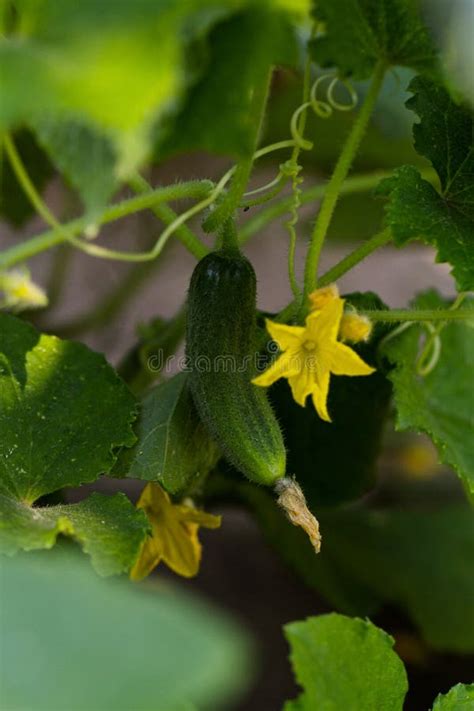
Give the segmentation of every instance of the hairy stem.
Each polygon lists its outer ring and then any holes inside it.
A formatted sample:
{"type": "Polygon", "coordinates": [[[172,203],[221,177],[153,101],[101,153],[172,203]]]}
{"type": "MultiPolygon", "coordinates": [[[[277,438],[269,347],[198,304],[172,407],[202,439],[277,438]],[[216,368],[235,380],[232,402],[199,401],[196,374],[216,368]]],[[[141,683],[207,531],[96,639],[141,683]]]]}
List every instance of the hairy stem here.
{"type": "Polygon", "coordinates": [[[304,291],[305,297],[317,287],[317,274],[322,247],[344,182],[352,165],[367,127],[381,87],[386,70],[385,63],[378,62],[367,94],[337,162],[334,171],[326,188],[322,204],[316,221],[306,259],[304,283],[304,291]]]}
{"type": "MultiPolygon", "coordinates": [[[[176,229],[176,236],[187,249],[191,253],[199,260],[209,252],[207,248],[187,225],[183,224],[176,229]]],[[[165,203],[162,203],[154,205],[151,209],[154,214],[166,225],[170,225],[177,217],[177,213],[165,203]]],[[[135,193],[139,194],[143,194],[152,192],[152,188],[146,180],[138,173],[128,180],[128,184],[135,193]]]]}
{"type": "MultiPolygon", "coordinates": [[[[132,214],[146,209],[150,209],[157,204],[187,198],[201,199],[209,195],[212,190],[213,184],[209,181],[192,181],[158,188],[149,193],[142,194],[107,207],[97,219],[97,224],[102,225],[110,223],[132,214]]],[[[87,227],[90,221],[85,217],[81,217],[63,225],[61,229],[54,228],[10,248],[0,254],[0,267],[7,268],[30,258],[68,240],[64,231],[67,230],[67,235],[80,235],[87,227]]]]}
{"type": "Polygon", "coordinates": [[[389,242],[392,239],[391,230],[387,228],[372,237],[361,245],[335,265],[322,276],[319,281],[319,286],[326,286],[331,283],[336,281],[355,266],[376,250],[389,242]]]}
{"type": "MultiPolygon", "coordinates": [[[[239,240],[241,244],[245,243],[268,224],[281,217],[291,208],[293,197],[287,196],[260,211],[246,222],[239,230],[239,240]]],[[[341,188],[340,196],[361,193],[369,191],[373,188],[383,179],[390,177],[393,171],[387,170],[348,177],[341,188]]],[[[323,197],[326,189],[326,184],[318,184],[301,192],[300,199],[301,205],[308,204],[323,197]]],[[[422,176],[427,180],[432,181],[436,177],[433,170],[429,169],[422,172],[422,176]]]]}
{"type": "Polygon", "coordinates": [[[445,309],[423,310],[395,309],[393,310],[361,310],[357,313],[367,316],[372,321],[376,321],[389,323],[404,322],[423,322],[474,321],[474,310],[469,309],[459,310],[445,309]]]}

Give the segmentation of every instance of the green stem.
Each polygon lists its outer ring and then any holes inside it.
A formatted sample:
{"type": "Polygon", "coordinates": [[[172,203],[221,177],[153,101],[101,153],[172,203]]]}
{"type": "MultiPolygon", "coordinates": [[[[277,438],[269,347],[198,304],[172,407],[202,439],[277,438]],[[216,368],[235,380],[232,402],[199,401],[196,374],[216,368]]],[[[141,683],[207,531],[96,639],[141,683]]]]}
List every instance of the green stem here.
{"type": "MultiPolygon", "coordinates": [[[[176,236],[186,248],[190,252],[199,260],[208,253],[208,249],[198,238],[187,225],[183,224],[176,229],[176,236]]],[[[177,217],[177,213],[170,207],[166,203],[156,204],[151,208],[153,213],[166,225],[172,224],[177,217]]],[[[139,174],[135,174],[132,178],[129,179],[128,184],[135,193],[140,194],[150,193],[152,189],[148,182],[139,174]]]]}
{"type": "Polygon", "coordinates": [[[373,252],[390,241],[392,237],[391,230],[387,228],[372,237],[361,245],[335,265],[322,276],[319,281],[319,285],[322,287],[337,281],[342,276],[373,252]]]}
{"type": "Polygon", "coordinates": [[[203,223],[203,229],[207,232],[216,232],[222,224],[232,217],[235,211],[239,205],[248,183],[252,169],[254,156],[242,160],[237,164],[230,187],[224,198],[215,208],[206,219],[203,223]]]}
{"type": "MultiPolygon", "coordinates": [[[[98,225],[108,224],[134,213],[151,208],[157,204],[187,198],[202,199],[212,191],[213,184],[209,181],[191,181],[158,188],[149,193],[136,196],[122,201],[106,208],[98,217],[96,221],[98,225]]],[[[85,216],[64,224],[60,229],[54,228],[10,248],[0,254],[0,268],[7,268],[30,258],[68,240],[68,235],[80,235],[87,228],[89,221],[85,216]]]]}
{"type": "MultiPolygon", "coordinates": [[[[239,229],[239,240],[241,244],[245,243],[268,224],[284,215],[291,208],[293,197],[289,196],[284,198],[260,211],[252,217],[239,229]]],[[[366,192],[372,189],[382,180],[392,176],[393,170],[378,171],[364,175],[356,175],[348,178],[341,187],[340,196],[366,192]]],[[[302,205],[311,203],[323,197],[326,189],[326,184],[318,184],[301,192],[300,201],[302,205]]],[[[432,169],[422,171],[422,176],[429,181],[434,180],[435,174],[432,169]]]]}
{"type": "Polygon", "coordinates": [[[229,218],[222,226],[220,231],[219,240],[224,248],[228,250],[239,250],[239,246],[237,238],[237,233],[236,229],[235,222],[232,218],[229,218]]]}
{"type": "Polygon", "coordinates": [[[367,316],[372,321],[377,321],[389,323],[404,322],[420,322],[465,321],[474,320],[474,311],[469,309],[459,310],[444,309],[426,310],[413,310],[396,309],[392,310],[362,310],[358,311],[359,314],[367,316]]]}
{"type": "Polygon", "coordinates": [[[385,63],[379,62],[376,68],[367,94],[338,160],[325,192],[322,204],[316,221],[306,259],[304,283],[304,291],[305,297],[317,287],[317,274],[322,247],[344,182],[351,167],[369,122],[385,75],[386,67],[385,63]]]}

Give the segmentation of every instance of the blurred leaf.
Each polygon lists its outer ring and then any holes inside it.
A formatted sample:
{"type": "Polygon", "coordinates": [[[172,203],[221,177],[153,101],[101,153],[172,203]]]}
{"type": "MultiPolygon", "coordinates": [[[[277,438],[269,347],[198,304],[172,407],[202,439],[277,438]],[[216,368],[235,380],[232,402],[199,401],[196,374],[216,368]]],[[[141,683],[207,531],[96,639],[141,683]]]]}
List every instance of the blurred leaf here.
{"type": "Polygon", "coordinates": [[[269,495],[247,484],[241,491],[244,499],[253,508],[266,537],[287,563],[311,587],[316,589],[341,612],[353,615],[373,615],[384,601],[399,605],[409,614],[429,644],[438,649],[463,653],[474,652],[474,579],[472,575],[472,562],[474,555],[474,514],[468,506],[458,506],[426,512],[372,511],[367,510],[327,512],[317,510],[323,541],[320,555],[316,556],[307,538],[286,520],[269,495]]]}
{"type": "MultiPolygon", "coordinates": [[[[474,402],[472,384],[472,374],[474,370],[474,330],[467,323],[451,322],[444,327],[441,333],[441,350],[438,362],[429,374],[422,377],[416,373],[416,364],[419,352],[420,338],[425,332],[421,325],[414,325],[386,344],[383,352],[395,366],[389,375],[394,387],[394,396],[397,413],[396,425],[399,430],[413,429],[427,434],[436,446],[441,461],[455,469],[470,494],[474,496],[474,450],[472,446],[472,436],[474,417],[474,402]]],[[[450,306],[436,292],[432,291],[421,295],[414,301],[413,307],[433,309],[450,306]]],[[[461,308],[472,308],[472,303],[465,302],[461,308]]]]}
{"type": "Polygon", "coordinates": [[[237,157],[254,153],[260,128],[262,95],[268,83],[272,64],[295,63],[297,59],[295,36],[286,16],[274,7],[275,3],[269,3],[268,7],[243,13],[216,26],[210,36],[210,45],[206,71],[189,93],[182,109],[173,125],[171,133],[160,148],[161,154],[200,148],[211,152],[228,154],[237,157]]]}
{"type": "Polygon", "coordinates": [[[125,582],[101,580],[75,558],[58,552],[24,556],[2,562],[2,646],[8,653],[3,656],[0,674],[3,706],[13,711],[27,708],[32,711],[83,711],[88,708],[103,711],[175,711],[197,707],[207,708],[230,700],[230,695],[247,683],[250,668],[248,647],[239,628],[210,608],[168,586],[150,586],[140,589],[125,582]]]}
{"type": "Polygon", "coordinates": [[[113,144],[107,136],[93,130],[88,126],[75,121],[64,121],[52,119],[44,119],[34,122],[34,129],[40,143],[52,161],[63,175],[78,192],[81,197],[87,212],[92,220],[99,211],[105,205],[117,186],[117,176],[116,172],[117,156],[113,144]]]}
{"type": "Polygon", "coordinates": [[[77,504],[38,508],[34,508],[0,494],[0,552],[12,555],[21,549],[28,550],[53,547],[59,534],[70,536],[77,540],[92,559],[92,563],[97,572],[103,575],[111,575],[129,571],[137,559],[141,545],[147,535],[149,526],[146,518],[142,512],[136,510],[124,494],[118,493],[109,497],[94,492],[90,497],[77,504]]]}
{"type": "Polygon", "coordinates": [[[110,470],[116,458],[115,449],[122,446],[130,446],[135,440],[131,426],[136,414],[135,399],[104,358],[81,344],[62,340],[36,332],[29,324],[6,314],[0,314],[0,428],[2,432],[0,443],[0,493],[30,504],[43,495],[65,487],[92,481],[110,470]]]}
{"type": "Polygon", "coordinates": [[[285,711],[338,711],[344,709],[348,711],[401,711],[408,686],[405,669],[400,659],[392,649],[394,641],[391,637],[368,621],[353,619],[334,613],[287,624],[284,629],[291,648],[290,659],[298,682],[305,690],[298,699],[285,705],[285,711]]]}
{"type": "Polygon", "coordinates": [[[474,514],[469,507],[459,506],[431,512],[357,512],[336,515],[325,524],[322,519],[323,541],[330,550],[339,567],[360,586],[365,586],[382,600],[400,605],[410,616],[421,631],[424,638],[434,648],[462,653],[474,652],[474,580],[472,574],[472,561],[474,557],[474,514]]]}
{"type": "MultiPolygon", "coordinates": [[[[3,130],[26,122],[51,121],[55,124],[74,121],[101,136],[108,134],[120,157],[116,170],[120,177],[125,175],[144,159],[149,149],[152,129],[159,136],[161,122],[183,96],[189,82],[196,74],[196,67],[190,64],[189,47],[202,39],[215,23],[242,9],[252,8],[256,16],[269,8],[268,16],[280,12],[300,20],[308,16],[310,0],[264,0],[189,0],[179,3],[168,0],[118,0],[99,4],[94,0],[44,0],[37,2],[18,0],[19,21],[17,31],[0,41],[0,60],[2,67],[0,91],[3,98],[0,116],[0,126],[3,130]]],[[[75,161],[74,178],[84,170],[75,161]]],[[[265,39],[265,34],[259,34],[257,45],[265,39]]],[[[70,156],[67,171],[73,172],[70,156]]]]}
{"type": "Polygon", "coordinates": [[[469,685],[457,684],[447,694],[439,695],[435,701],[432,711],[471,711],[474,707],[474,684],[469,685]]]}
{"type": "Polygon", "coordinates": [[[435,73],[438,67],[437,53],[427,30],[421,19],[417,0],[316,0],[314,14],[323,25],[321,34],[311,41],[311,49],[314,60],[322,67],[337,67],[343,76],[352,76],[357,79],[367,79],[372,73],[378,61],[383,61],[389,66],[408,66],[420,72],[435,73]]]}
{"type": "MultiPolygon", "coordinates": [[[[285,439],[288,461],[287,470],[294,475],[304,490],[310,508],[317,512],[321,506],[333,505],[356,498],[373,486],[375,475],[375,465],[388,408],[391,392],[390,384],[380,370],[369,377],[360,378],[341,376],[333,377],[331,381],[328,404],[332,419],[331,423],[322,422],[311,403],[303,408],[293,401],[290,389],[285,381],[280,381],[273,386],[270,393],[285,439]]],[[[375,331],[369,343],[355,346],[354,350],[370,365],[376,366],[375,356],[377,344],[384,329],[375,331]]],[[[347,301],[360,308],[383,308],[383,304],[374,293],[348,295],[347,301]]]]}
{"type": "MultiPolygon", "coordinates": [[[[0,150],[0,215],[16,227],[21,227],[35,212],[30,202],[19,185],[17,180],[3,151],[0,150]]],[[[53,168],[47,157],[38,145],[33,135],[28,130],[20,130],[14,137],[16,146],[23,160],[28,167],[29,174],[37,189],[40,193],[53,173],[53,168]]]]}
{"type": "Polygon", "coordinates": [[[200,422],[187,386],[187,373],[179,373],[170,379],[159,384],[148,393],[144,398],[137,426],[138,441],[132,450],[124,452],[117,465],[114,476],[126,474],[130,477],[148,481],[158,481],[169,493],[177,493],[187,487],[192,481],[207,473],[216,462],[219,456],[216,448],[200,422]]]}
{"type": "Polygon", "coordinates": [[[422,77],[415,77],[408,89],[415,94],[407,103],[407,107],[415,111],[422,121],[413,128],[416,151],[430,160],[440,179],[441,191],[436,191],[412,166],[404,166],[396,171],[393,177],[382,181],[378,189],[379,193],[390,195],[385,222],[392,228],[395,243],[400,247],[412,239],[421,239],[437,248],[437,261],[451,263],[459,290],[474,289],[474,252],[473,247],[474,221],[474,185],[472,178],[474,170],[473,114],[464,106],[455,104],[445,89],[422,77]]]}

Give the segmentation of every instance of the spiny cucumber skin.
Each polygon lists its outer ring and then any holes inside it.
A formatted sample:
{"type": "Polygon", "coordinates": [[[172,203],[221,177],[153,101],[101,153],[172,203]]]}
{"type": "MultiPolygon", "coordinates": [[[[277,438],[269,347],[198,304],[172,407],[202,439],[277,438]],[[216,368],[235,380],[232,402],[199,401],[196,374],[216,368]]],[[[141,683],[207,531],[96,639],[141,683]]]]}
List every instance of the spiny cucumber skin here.
{"type": "Polygon", "coordinates": [[[205,256],[195,269],[191,281],[188,300],[187,353],[192,394],[201,418],[228,461],[254,482],[271,486],[286,473],[286,453],[282,434],[264,389],[251,384],[251,380],[255,373],[255,350],[254,346],[256,299],[256,277],[251,263],[237,251],[221,250],[205,256]]]}

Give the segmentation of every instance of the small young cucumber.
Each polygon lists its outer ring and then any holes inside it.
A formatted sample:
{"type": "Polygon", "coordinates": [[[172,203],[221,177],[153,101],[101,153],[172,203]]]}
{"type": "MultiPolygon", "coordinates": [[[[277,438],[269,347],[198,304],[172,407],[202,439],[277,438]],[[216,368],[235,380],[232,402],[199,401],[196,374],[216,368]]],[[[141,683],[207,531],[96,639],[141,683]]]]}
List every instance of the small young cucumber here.
{"type": "Polygon", "coordinates": [[[223,249],[211,253],[202,259],[194,270],[189,290],[186,352],[190,369],[190,384],[195,403],[201,418],[228,461],[253,481],[270,486],[285,475],[286,455],[282,434],[265,391],[250,382],[256,371],[256,352],[254,344],[256,311],[256,277],[251,263],[236,249],[223,249]]]}

